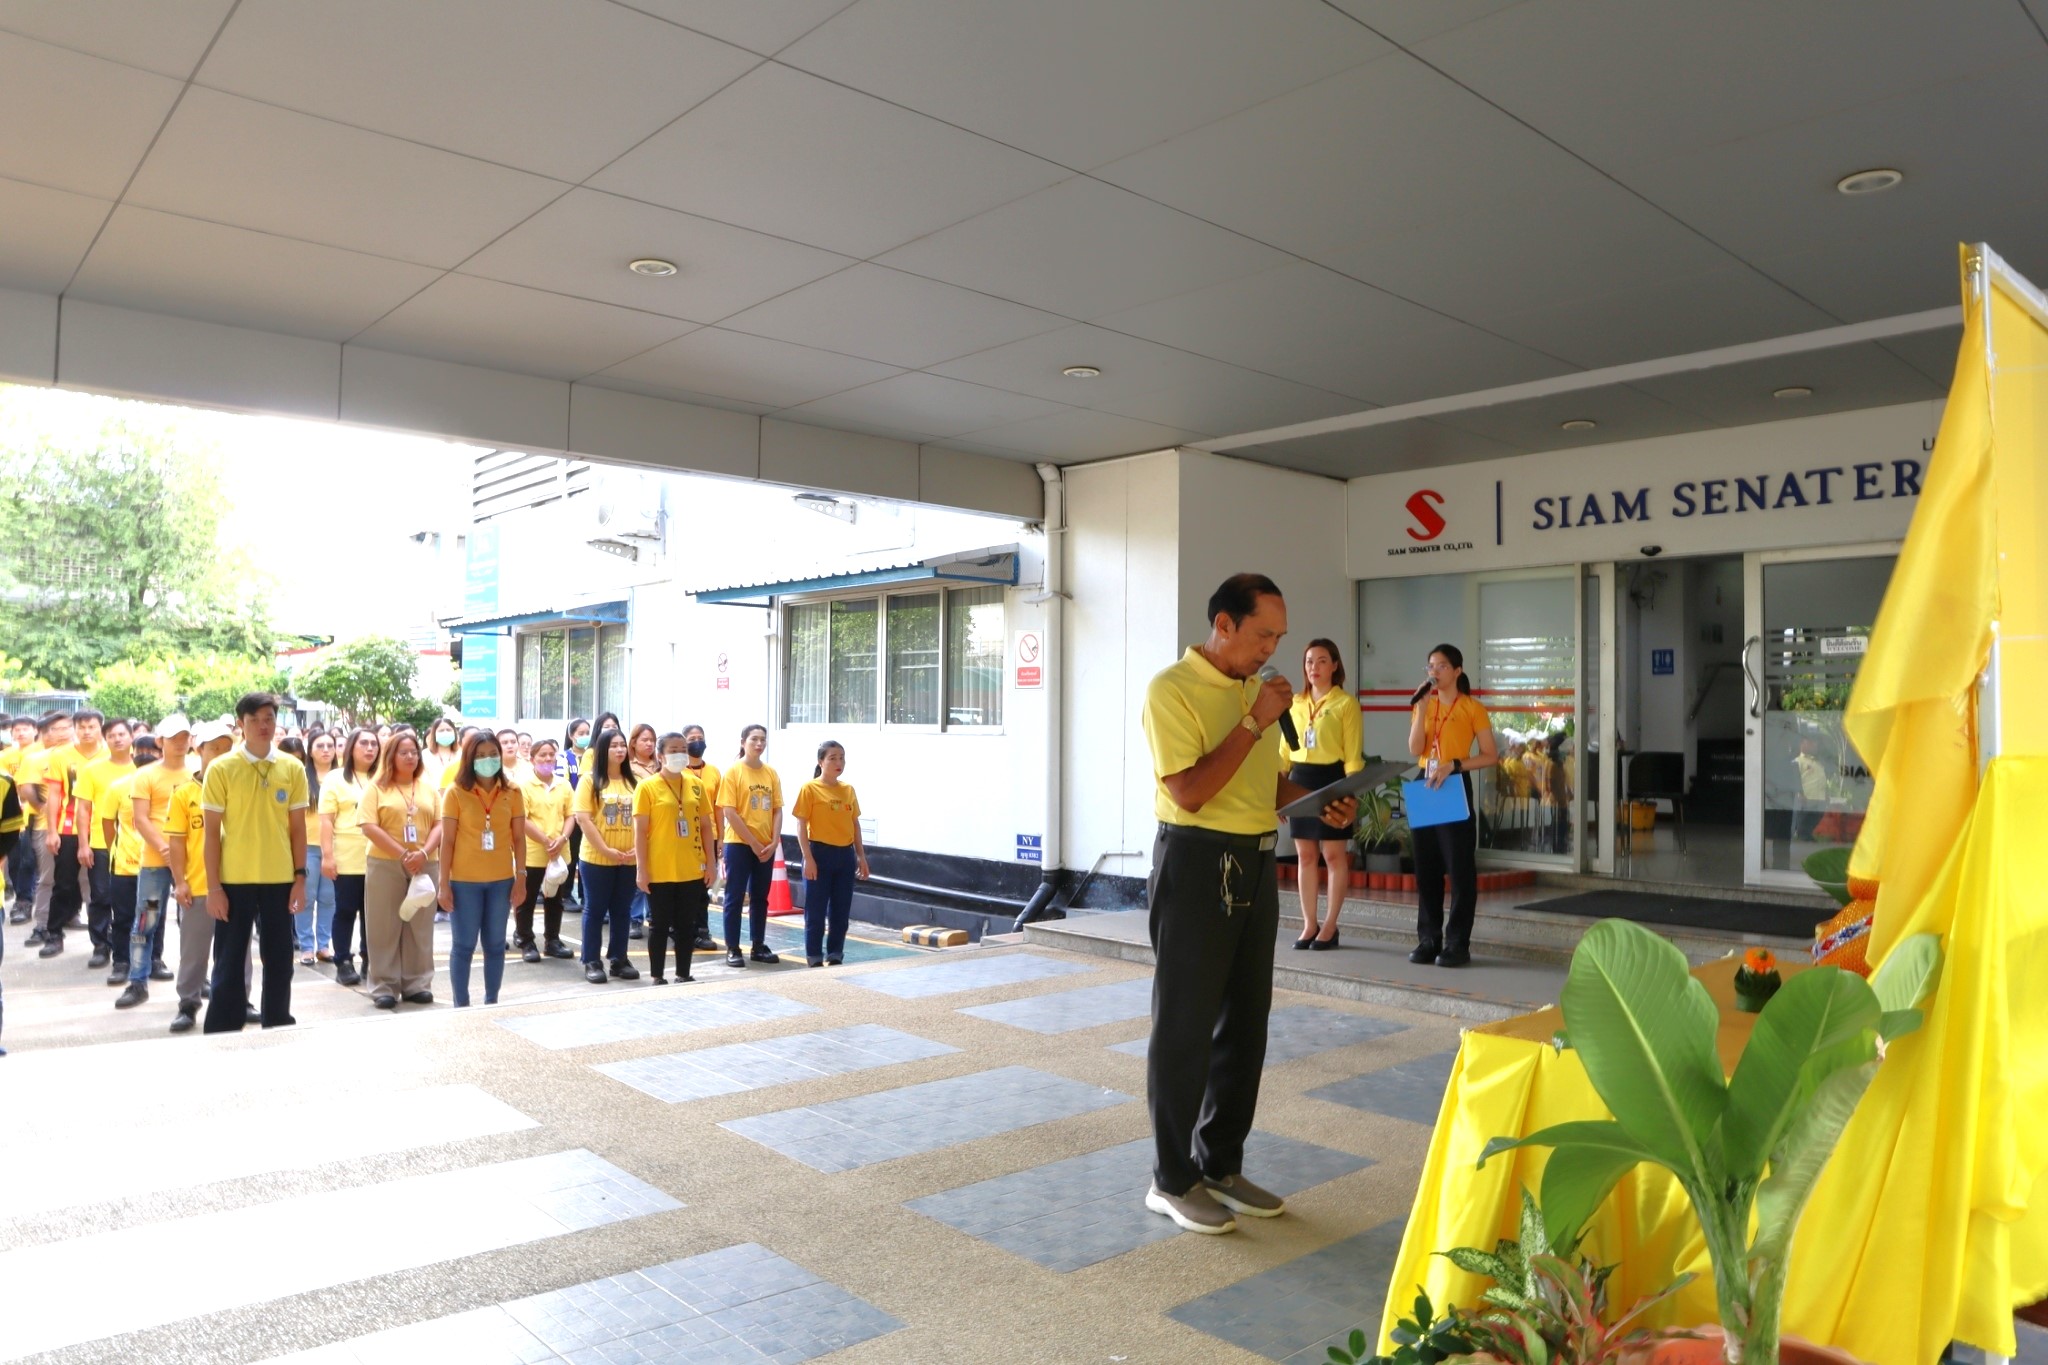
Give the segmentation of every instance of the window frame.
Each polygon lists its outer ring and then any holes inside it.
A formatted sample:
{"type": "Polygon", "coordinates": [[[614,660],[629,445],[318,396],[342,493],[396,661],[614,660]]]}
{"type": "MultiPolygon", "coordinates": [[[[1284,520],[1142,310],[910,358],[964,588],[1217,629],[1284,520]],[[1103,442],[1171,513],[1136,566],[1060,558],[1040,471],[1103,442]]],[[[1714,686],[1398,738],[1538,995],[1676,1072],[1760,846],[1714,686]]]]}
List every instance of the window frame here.
{"type": "MultiPolygon", "coordinates": [[[[778,597],[774,606],[778,645],[776,652],[776,729],[837,729],[851,732],[886,731],[909,734],[950,734],[999,737],[1006,732],[1007,719],[991,725],[951,722],[952,695],[947,658],[956,591],[995,587],[1002,591],[1003,693],[1006,714],[1008,685],[1009,584],[972,581],[921,579],[894,585],[778,597]],[[789,719],[793,673],[791,654],[794,642],[789,620],[792,608],[868,599],[876,603],[874,722],[842,724],[828,720],[793,722],[789,719]],[[936,592],[939,598],[937,684],[937,719],[931,723],[890,721],[888,713],[890,667],[889,622],[891,599],[928,596],[936,592]]],[[[825,705],[829,717],[831,650],[829,604],[824,664],[827,679],[825,705]]]]}
{"type": "Polygon", "coordinates": [[[587,632],[592,676],[591,691],[598,704],[595,712],[610,709],[625,715],[628,706],[604,707],[608,678],[604,665],[606,631],[620,631],[616,683],[621,695],[629,698],[632,673],[632,631],[630,622],[561,621],[542,626],[519,627],[510,632],[514,648],[513,723],[567,721],[575,714],[569,710],[575,631],[587,632]],[[530,714],[525,711],[524,664],[528,648],[542,648],[539,642],[548,636],[557,639],[559,669],[551,692],[543,677],[539,712],[530,714]],[[558,714],[547,709],[550,695],[558,714]]]}

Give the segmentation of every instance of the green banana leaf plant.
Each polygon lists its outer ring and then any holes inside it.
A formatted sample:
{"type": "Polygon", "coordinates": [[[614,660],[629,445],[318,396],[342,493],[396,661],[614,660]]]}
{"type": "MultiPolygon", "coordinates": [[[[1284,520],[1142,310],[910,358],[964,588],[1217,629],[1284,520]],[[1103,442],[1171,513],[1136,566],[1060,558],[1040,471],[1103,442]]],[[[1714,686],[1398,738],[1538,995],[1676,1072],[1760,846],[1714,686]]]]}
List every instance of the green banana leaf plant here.
{"type": "Polygon", "coordinates": [[[1612,1120],[1567,1122],[1521,1138],[1495,1138],[1479,1160],[1525,1145],[1553,1149],[1541,1178],[1540,1205],[1553,1234],[1574,1237],[1628,1171],[1647,1161],[1669,1170],[1690,1198],[1709,1250],[1729,1365],[1776,1365],[1790,1246],[1800,1215],[1891,1040],[1920,1027],[1919,1005],[1933,988],[1941,957],[1935,937],[1921,934],[1898,943],[1871,981],[1835,967],[1815,967],[1788,977],[1760,1014],[1733,1076],[1725,1079],[1715,1046],[1720,1011],[1677,947],[1636,923],[1607,919],[1590,928],[1575,951],[1560,1000],[1566,1026],[1559,1041],[1577,1051],[1612,1120]]]}

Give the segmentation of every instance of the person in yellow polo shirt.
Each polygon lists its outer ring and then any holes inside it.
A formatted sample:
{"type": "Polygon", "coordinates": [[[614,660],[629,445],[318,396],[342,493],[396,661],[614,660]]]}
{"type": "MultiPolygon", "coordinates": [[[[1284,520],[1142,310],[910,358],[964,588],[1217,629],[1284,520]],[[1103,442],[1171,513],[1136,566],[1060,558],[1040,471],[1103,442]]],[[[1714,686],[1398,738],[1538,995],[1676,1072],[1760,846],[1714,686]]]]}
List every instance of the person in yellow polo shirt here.
{"type": "MultiPolygon", "coordinates": [[[[1274,856],[1278,807],[1307,793],[1280,774],[1280,748],[1267,733],[1292,703],[1293,687],[1277,676],[1262,684],[1257,676],[1287,631],[1287,609],[1277,586],[1262,574],[1239,574],[1222,583],[1208,602],[1209,635],[1148,685],[1141,721],[1152,755],[1159,831],[1153,845],[1148,899],[1155,962],[1153,1023],[1148,1056],[1148,1097],[1156,1157],[1146,1207],[1191,1231],[1214,1234],[1235,1230],[1234,1213],[1267,1218],[1282,1213],[1282,1200],[1242,1175],[1243,1148],[1254,1119],[1270,1009],[1279,906],[1274,856]]],[[[1348,827],[1356,817],[1356,802],[1348,798],[1323,808],[1326,823],[1348,827]]]]}
{"type": "MultiPolygon", "coordinates": [[[[198,760],[193,774],[172,786],[157,833],[166,866],[157,869],[170,892],[164,908],[175,905],[180,932],[180,958],[176,986],[179,1003],[169,1031],[183,1033],[196,1026],[199,1008],[209,988],[207,981],[218,926],[204,905],[207,888],[204,842],[203,776],[234,745],[233,733],[223,721],[202,722],[191,732],[191,747],[198,760]]],[[[147,896],[158,878],[147,868],[140,875],[138,895],[142,897],[140,916],[147,916],[147,896]]],[[[141,986],[134,969],[135,941],[131,940],[130,991],[141,986]]],[[[245,954],[243,978],[245,999],[254,968],[245,954]]],[[[134,802],[138,826],[145,812],[142,798],[134,802]]]]}
{"type": "Polygon", "coordinates": [[[756,723],[743,727],[740,760],[724,772],[718,798],[724,830],[726,965],[743,968],[748,964],[739,947],[741,899],[750,901],[751,961],[773,964],[780,959],[765,943],[767,899],[777,852],[781,846],[783,803],[779,774],[763,761],[767,740],[767,728],[756,723]]]}
{"type": "MultiPolygon", "coordinates": [[[[1290,780],[1313,792],[1363,767],[1362,715],[1356,699],[1345,688],[1345,669],[1338,647],[1333,640],[1318,638],[1310,641],[1303,652],[1304,687],[1293,698],[1289,713],[1298,744],[1289,746],[1283,728],[1280,744],[1290,780]]],[[[1299,894],[1304,927],[1295,949],[1332,950],[1339,946],[1338,919],[1349,888],[1351,830],[1326,825],[1315,815],[1293,817],[1289,827],[1298,858],[1299,894]],[[1329,870],[1327,918],[1319,922],[1319,865],[1329,870]]]]}
{"type": "Polygon", "coordinates": [[[34,927],[24,946],[50,947],[52,910],[59,907],[57,943],[45,957],[62,951],[61,930],[84,904],[86,896],[86,870],[76,857],[76,837],[66,844],[66,816],[61,769],[53,784],[52,766],[71,753],[74,734],[72,718],[69,712],[50,712],[39,721],[40,747],[25,757],[18,778],[21,799],[37,812],[30,825],[38,855],[38,883],[32,909],[34,927]],[[61,879],[58,874],[58,858],[66,853],[65,861],[69,869],[61,879]]]}
{"type": "MultiPolygon", "coordinates": [[[[1466,966],[1478,892],[1476,861],[1477,804],[1471,772],[1498,764],[1497,746],[1488,712],[1471,696],[1471,684],[1463,670],[1463,653],[1453,644],[1439,644],[1427,657],[1428,682],[1416,694],[1412,707],[1408,752],[1421,761],[1431,788],[1454,780],[1464,787],[1466,818],[1417,830],[1414,851],[1418,892],[1418,944],[1408,960],[1451,968],[1466,966]],[[1443,883],[1448,873],[1453,899],[1447,923],[1443,913],[1443,883]]],[[[1541,756],[1541,743],[1532,743],[1528,754],[1539,795],[1549,790],[1547,756],[1541,756]]]]}
{"type": "MultiPolygon", "coordinates": [[[[146,733],[134,737],[130,746],[131,769],[108,783],[96,783],[92,806],[94,833],[105,841],[112,906],[110,928],[111,961],[107,985],[124,986],[128,977],[130,949],[134,925],[141,842],[133,823],[132,789],[136,774],[159,760],[160,752],[156,738],[146,733]]],[[[152,971],[162,970],[164,981],[172,978],[168,970],[161,968],[161,919],[159,915],[159,934],[151,945],[152,971]]]]}
{"type": "MultiPolygon", "coordinates": [[[[682,730],[689,759],[688,774],[702,785],[706,798],[714,810],[714,823],[719,818],[716,814],[721,783],[721,773],[718,767],[707,762],[704,757],[708,746],[705,729],[700,725],[688,723],[682,730]]],[[[697,952],[715,951],[719,944],[708,934],[708,923],[693,944],[697,952]]],[[[718,876],[722,875],[722,863],[713,867],[712,889],[715,896],[718,876]]]]}
{"type": "Polygon", "coordinates": [[[630,764],[627,737],[617,730],[600,731],[589,753],[572,805],[573,816],[583,833],[581,866],[583,890],[582,957],[587,981],[598,985],[610,980],[638,980],[639,972],[628,960],[631,906],[634,892],[634,793],[636,782],[630,764]]]}
{"type": "Polygon", "coordinates": [[[248,1005],[244,975],[252,927],[260,943],[263,965],[261,1021],[265,1029],[294,1024],[290,1009],[294,945],[292,917],[302,908],[306,875],[306,814],[310,801],[304,765],[274,747],[279,699],[269,692],[252,692],[238,699],[235,712],[243,741],[208,769],[203,786],[208,913],[227,930],[217,941],[205,1033],[242,1030],[248,1005]]]}
{"type": "Polygon", "coordinates": [[[92,948],[88,969],[106,968],[114,955],[113,934],[115,911],[112,858],[100,817],[108,805],[108,787],[135,771],[132,755],[133,733],[126,719],[106,719],[101,724],[101,756],[85,765],[77,776],[74,797],[82,838],[81,857],[87,867],[89,895],[87,924],[92,948]]]}
{"type": "MultiPolygon", "coordinates": [[[[138,965],[161,952],[164,928],[173,910],[173,877],[167,860],[172,848],[164,829],[172,796],[179,787],[194,781],[193,727],[182,713],[174,712],[159,721],[154,732],[161,749],[159,762],[137,771],[129,789],[130,822],[140,844],[135,905],[136,916],[129,944],[129,982],[135,985],[153,974],[138,973],[138,965]],[[147,944],[147,951],[138,951],[138,944],[147,944]]],[[[179,1012],[171,1027],[178,1033],[195,1026],[211,944],[211,918],[195,911],[189,918],[205,920],[205,925],[181,929],[177,988],[179,1012]],[[188,963],[187,942],[198,937],[207,947],[188,963]]],[[[177,914],[182,927],[189,916],[182,909],[177,914]]]]}
{"type": "Polygon", "coordinates": [[[813,779],[802,786],[790,811],[796,821],[805,882],[804,920],[807,966],[838,965],[842,962],[855,878],[864,880],[870,875],[859,825],[860,805],[853,787],[841,780],[846,764],[845,748],[836,741],[827,741],[819,747],[813,779]]]}
{"type": "Polygon", "coordinates": [[[712,810],[700,783],[688,774],[688,756],[683,733],[673,732],[659,737],[658,746],[659,767],[653,776],[637,780],[634,801],[636,884],[648,903],[647,949],[653,983],[666,984],[664,973],[666,948],[674,938],[678,981],[691,982],[693,945],[704,932],[708,913],[708,885],[718,843],[712,810]]]}
{"type": "Polygon", "coordinates": [[[409,730],[397,730],[383,746],[375,778],[364,788],[359,807],[359,830],[367,841],[364,905],[367,952],[365,973],[374,1007],[394,1010],[401,1001],[426,1005],[433,1004],[433,917],[423,913],[407,916],[403,908],[411,881],[422,874],[437,881],[441,833],[437,796],[422,771],[419,738],[409,730]]]}
{"type": "Polygon", "coordinates": [[[509,908],[524,901],[526,889],[524,874],[525,825],[523,793],[503,776],[504,748],[490,731],[479,731],[464,745],[454,781],[443,797],[441,808],[443,859],[438,888],[439,905],[449,914],[452,933],[449,972],[456,1008],[468,1007],[470,962],[481,942],[486,1005],[496,1003],[502,982],[509,908]]]}
{"type": "Polygon", "coordinates": [[[35,821],[34,807],[18,792],[19,772],[24,759],[38,747],[38,727],[34,716],[16,715],[9,723],[10,747],[0,751],[0,775],[7,777],[28,824],[14,842],[5,862],[7,899],[11,901],[8,923],[18,924],[30,921],[38,880],[38,872],[35,842],[28,834],[35,821]]]}
{"type": "Polygon", "coordinates": [[[357,964],[368,965],[367,919],[364,913],[367,843],[360,826],[360,806],[364,790],[374,778],[381,748],[374,731],[359,727],[348,734],[337,753],[336,766],[324,777],[318,799],[323,869],[329,869],[334,887],[335,910],[330,941],[338,986],[355,986],[362,980],[357,964]]]}
{"type": "Polygon", "coordinates": [[[560,941],[561,924],[568,881],[567,877],[548,895],[545,886],[548,863],[558,858],[568,861],[572,786],[558,769],[559,747],[555,740],[544,738],[530,746],[528,768],[529,778],[522,790],[526,807],[525,898],[516,911],[517,940],[524,962],[539,963],[544,953],[534,934],[533,913],[536,900],[544,907],[545,956],[552,958],[572,958],[576,954],[560,941]]]}

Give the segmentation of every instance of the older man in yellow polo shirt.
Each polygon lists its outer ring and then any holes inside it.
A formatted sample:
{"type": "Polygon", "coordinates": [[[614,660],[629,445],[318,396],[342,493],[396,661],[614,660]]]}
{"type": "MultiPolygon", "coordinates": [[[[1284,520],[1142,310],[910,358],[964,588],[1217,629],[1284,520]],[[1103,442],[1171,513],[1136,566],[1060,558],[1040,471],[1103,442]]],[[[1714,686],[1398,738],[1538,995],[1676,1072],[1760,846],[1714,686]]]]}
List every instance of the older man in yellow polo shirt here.
{"type": "Polygon", "coordinates": [[[310,794],[303,764],[273,747],[279,699],[271,693],[255,691],[239,699],[235,713],[242,732],[242,742],[208,768],[202,787],[207,912],[226,932],[216,934],[210,997],[203,1032],[241,1031],[247,1019],[245,971],[252,927],[259,940],[263,966],[260,1021],[265,1029],[296,1023],[289,1010],[295,949],[292,918],[302,907],[306,874],[306,814],[310,794]]]}
{"type": "MultiPolygon", "coordinates": [[[[1145,1205],[1190,1231],[1214,1234],[1235,1230],[1235,1214],[1269,1218],[1282,1212],[1282,1200],[1242,1175],[1243,1148],[1253,1122],[1266,1048],[1278,914],[1275,851],[1278,807],[1307,794],[1282,775],[1278,745],[1265,735],[1292,704],[1291,684],[1257,677],[1289,627],[1278,586],[1261,574],[1239,574],[1225,581],[1208,601],[1210,634],[1149,684],[1142,719],[1153,761],[1157,830],[1148,895],[1155,968],[1152,1031],[1148,1055],[1148,1100],[1155,1137],[1155,1168],[1145,1205]]],[[[1324,808],[1325,823],[1347,826],[1356,818],[1356,802],[1348,799],[1324,808]]]]}

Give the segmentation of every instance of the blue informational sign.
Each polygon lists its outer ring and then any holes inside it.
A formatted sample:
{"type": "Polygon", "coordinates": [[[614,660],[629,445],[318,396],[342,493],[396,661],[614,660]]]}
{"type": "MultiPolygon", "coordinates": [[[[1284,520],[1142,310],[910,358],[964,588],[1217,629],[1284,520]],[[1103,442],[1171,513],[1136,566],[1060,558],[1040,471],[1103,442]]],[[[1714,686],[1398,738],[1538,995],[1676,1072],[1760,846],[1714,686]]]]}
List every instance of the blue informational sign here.
{"type": "MultiPolygon", "coordinates": [[[[467,719],[498,720],[499,635],[477,632],[463,636],[463,662],[461,672],[461,714],[467,719]]],[[[466,616],[487,615],[498,607],[499,549],[499,525],[488,522],[472,526],[466,542],[465,584],[464,603],[466,616]]]]}
{"type": "Polygon", "coordinates": [[[469,634],[464,637],[463,663],[461,673],[461,712],[465,719],[484,720],[498,720],[497,704],[500,636],[492,634],[469,634]]]}
{"type": "Polygon", "coordinates": [[[1651,671],[1654,676],[1675,675],[1675,649],[1652,649],[1651,654],[1651,671]]]}
{"type": "Polygon", "coordinates": [[[1016,861],[1031,863],[1043,863],[1042,835],[1028,834],[1018,834],[1016,838],[1016,861]]]}

